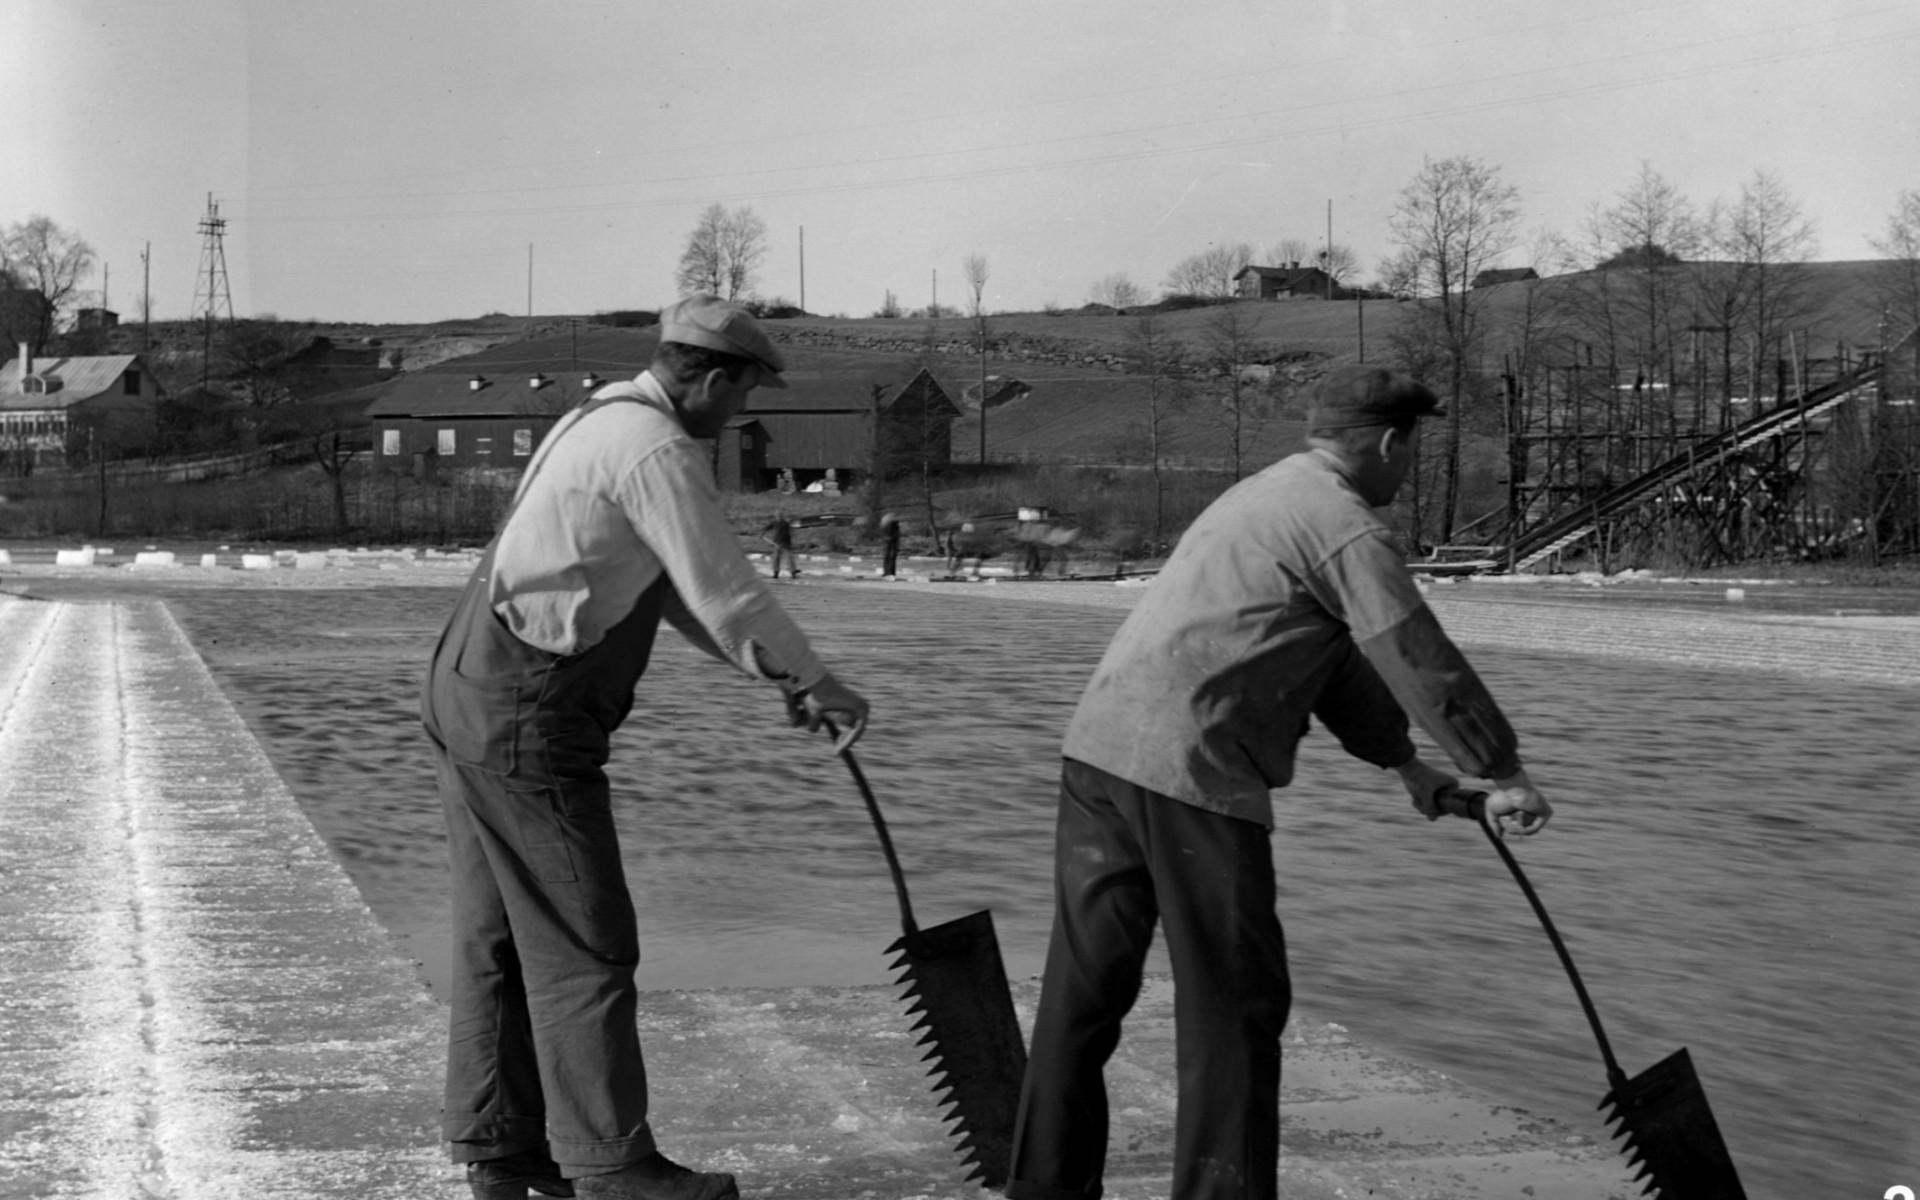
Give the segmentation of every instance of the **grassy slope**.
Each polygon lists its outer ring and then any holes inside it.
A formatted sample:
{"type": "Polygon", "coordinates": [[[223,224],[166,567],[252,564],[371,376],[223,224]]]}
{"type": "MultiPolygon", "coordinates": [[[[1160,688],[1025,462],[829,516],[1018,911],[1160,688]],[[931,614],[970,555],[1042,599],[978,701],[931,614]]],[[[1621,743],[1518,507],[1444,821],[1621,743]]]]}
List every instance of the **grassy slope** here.
{"type": "MultiPolygon", "coordinates": [[[[1121,353],[1134,318],[1074,313],[998,313],[989,316],[990,336],[997,342],[1085,356],[1095,361],[1068,361],[989,354],[987,373],[1021,378],[1037,386],[1033,395],[992,411],[988,418],[989,453],[1010,457],[1052,457],[1122,461],[1143,457],[1144,398],[1140,384],[1096,360],[1121,353]]],[[[1391,333],[1417,310],[1418,302],[1294,301],[1239,303],[1251,335],[1279,357],[1307,356],[1321,363],[1351,361],[1391,359],[1391,333]]],[[[479,351],[477,358],[454,358],[444,370],[471,363],[506,367],[522,343],[576,338],[583,352],[604,332],[587,318],[491,316],[411,325],[321,324],[315,330],[340,339],[377,338],[387,346],[401,346],[430,370],[437,350],[479,351]]],[[[806,355],[846,370],[864,361],[901,358],[899,349],[859,350],[842,341],[857,339],[940,345],[957,352],[932,355],[933,371],[955,393],[979,377],[979,360],[960,350],[975,336],[969,318],[910,319],[802,317],[775,321],[776,336],[803,341],[828,334],[828,344],[808,341],[806,355]]],[[[1808,314],[1798,325],[1813,354],[1828,354],[1840,340],[1857,347],[1878,343],[1882,308],[1875,274],[1885,265],[1871,261],[1809,264],[1807,271],[1808,314]]],[[[1498,362],[1528,303],[1592,283],[1593,276],[1561,278],[1500,286],[1484,294],[1489,361],[1498,362]]],[[[1179,457],[1219,457],[1224,437],[1218,407],[1198,404],[1176,417],[1168,452],[1179,457]]],[[[1252,441],[1254,454],[1271,454],[1296,442],[1298,397],[1282,396],[1279,413],[1252,441]]],[[[1163,333],[1199,353],[1215,310],[1197,309],[1157,314],[1163,333]]],[[[976,455],[978,419],[969,414],[953,430],[957,458],[976,455]]]]}

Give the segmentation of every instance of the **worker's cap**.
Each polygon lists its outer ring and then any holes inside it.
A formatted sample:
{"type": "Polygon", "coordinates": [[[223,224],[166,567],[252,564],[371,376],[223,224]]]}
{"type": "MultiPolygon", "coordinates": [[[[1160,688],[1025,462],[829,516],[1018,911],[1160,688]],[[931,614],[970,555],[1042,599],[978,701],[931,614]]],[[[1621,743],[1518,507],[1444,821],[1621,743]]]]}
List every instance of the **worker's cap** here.
{"type": "Polygon", "coordinates": [[[744,307],[709,295],[694,295],[661,312],[661,340],[709,349],[754,362],[761,369],[758,387],[787,388],[787,384],[779,374],[786,368],[783,357],[744,307]]]}
{"type": "Polygon", "coordinates": [[[1344,429],[1396,424],[1406,418],[1445,415],[1432,391],[1407,375],[1381,367],[1358,365],[1337,368],[1321,378],[1308,409],[1309,429],[1344,429]]]}

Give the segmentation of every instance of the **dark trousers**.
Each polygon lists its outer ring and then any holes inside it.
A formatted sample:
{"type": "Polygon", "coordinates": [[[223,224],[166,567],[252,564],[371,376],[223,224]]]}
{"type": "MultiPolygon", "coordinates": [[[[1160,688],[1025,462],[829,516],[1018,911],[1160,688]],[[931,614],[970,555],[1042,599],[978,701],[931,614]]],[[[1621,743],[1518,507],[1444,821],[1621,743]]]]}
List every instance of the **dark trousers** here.
{"type": "Polygon", "coordinates": [[[1110,1120],[1102,1072],[1141,986],[1143,966],[1157,919],[1164,923],[1176,988],[1177,1104],[1172,1195],[1178,1200],[1261,1200],[1275,1196],[1278,1163],[1280,1042],[1291,999],[1282,928],[1278,922],[1269,831],[1257,824],[1207,812],[1070,759],[1063,766],[1056,849],[1056,912],[1016,1125],[1009,1200],[1078,1200],[1100,1196],[1110,1120]]]}
{"type": "Polygon", "coordinates": [[[653,1152],[646,1077],[636,1023],[639,950],[635,917],[621,862],[605,780],[531,787],[497,773],[453,761],[441,754],[439,775],[448,832],[452,911],[456,915],[451,975],[451,1015],[443,1131],[457,1163],[546,1147],[568,1176],[618,1169],[653,1152]]]}

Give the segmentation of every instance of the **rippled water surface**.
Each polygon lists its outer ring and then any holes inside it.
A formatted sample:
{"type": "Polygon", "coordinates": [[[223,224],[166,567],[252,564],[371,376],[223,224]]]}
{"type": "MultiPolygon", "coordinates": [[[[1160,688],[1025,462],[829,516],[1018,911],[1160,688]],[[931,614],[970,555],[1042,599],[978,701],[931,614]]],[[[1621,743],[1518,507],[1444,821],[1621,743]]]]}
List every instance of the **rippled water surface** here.
{"type": "MultiPolygon", "coordinates": [[[[1797,679],[1785,672],[1718,672],[1581,656],[1573,645],[1559,655],[1478,650],[1472,655],[1520,730],[1534,775],[1559,805],[1552,831],[1515,848],[1567,941],[1629,1075],[1686,1045],[1755,1200],[1872,1196],[1920,1178],[1916,937],[1920,922],[1920,689],[1797,679]]],[[[1598,1138],[1604,1071],[1570,988],[1522,896],[1475,826],[1415,818],[1392,777],[1346,759],[1319,734],[1277,806],[1276,856],[1298,1001],[1309,1011],[1598,1138]]],[[[777,697],[698,656],[666,633],[613,755],[620,831],[642,925],[643,987],[880,983],[899,919],[883,862],[852,783],[821,743],[782,725],[777,697]]],[[[1048,921],[1051,823],[1059,737],[1083,681],[1123,614],[1081,606],[965,601],[873,586],[793,586],[780,592],[830,662],[876,702],[876,723],[858,752],[887,809],[923,924],[991,907],[1013,974],[1038,974],[1048,921]]],[[[438,988],[445,971],[441,823],[415,709],[418,677],[455,592],[439,588],[297,593],[215,592],[171,596],[171,605],[373,907],[438,988]]]]}

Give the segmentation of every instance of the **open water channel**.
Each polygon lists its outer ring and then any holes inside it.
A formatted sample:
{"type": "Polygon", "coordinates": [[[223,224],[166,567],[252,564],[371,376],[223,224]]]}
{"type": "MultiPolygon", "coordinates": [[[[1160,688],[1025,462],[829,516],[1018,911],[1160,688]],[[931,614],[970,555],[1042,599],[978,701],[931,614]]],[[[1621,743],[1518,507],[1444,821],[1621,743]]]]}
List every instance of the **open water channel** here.
{"type": "MultiPolygon", "coordinates": [[[[1522,734],[1532,772],[1558,805],[1551,830],[1514,847],[1569,944],[1629,1075],[1686,1045],[1754,1200],[1876,1199],[1897,1183],[1920,1188],[1920,970],[1915,931],[1920,928],[1920,682],[1856,681],[1792,669],[1790,621],[1739,670],[1643,660],[1577,637],[1542,651],[1468,647],[1522,734]]],[[[1277,795],[1276,861],[1300,1007],[1596,1139],[1607,1136],[1593,1108],[1607,1087],[1598,1055],[1565,977],[1519,891],[1474,825],[1419,820],[1392,777],[1344,759],[1329,737],[1312,736],[1295,786],[1277,795]]],[[[642,927],[643,988],[880,983],[898,919],[884,865],[852,784],[822,742],[783,727],[777,698],[697,655],[667,633],[614,753],[618,819],[642,927]]],[[[1050,915],[1049,871],[1058,739],[1082,683],[1124,613],[1112,607],[957,600],[878,585],[799,585],[780,591],[832,665],[876,702],[875,724],[858,752],[888,810],[921,919],[928,924],[991,907],[1014,976],[1038,974],[1050,915]]],[[[441,587],[350,591],[174,593],[168,601],[368,899],[437,989],[446,971],[440,818],[415,710],[418,675],[455,593],[441,587]]]]}

